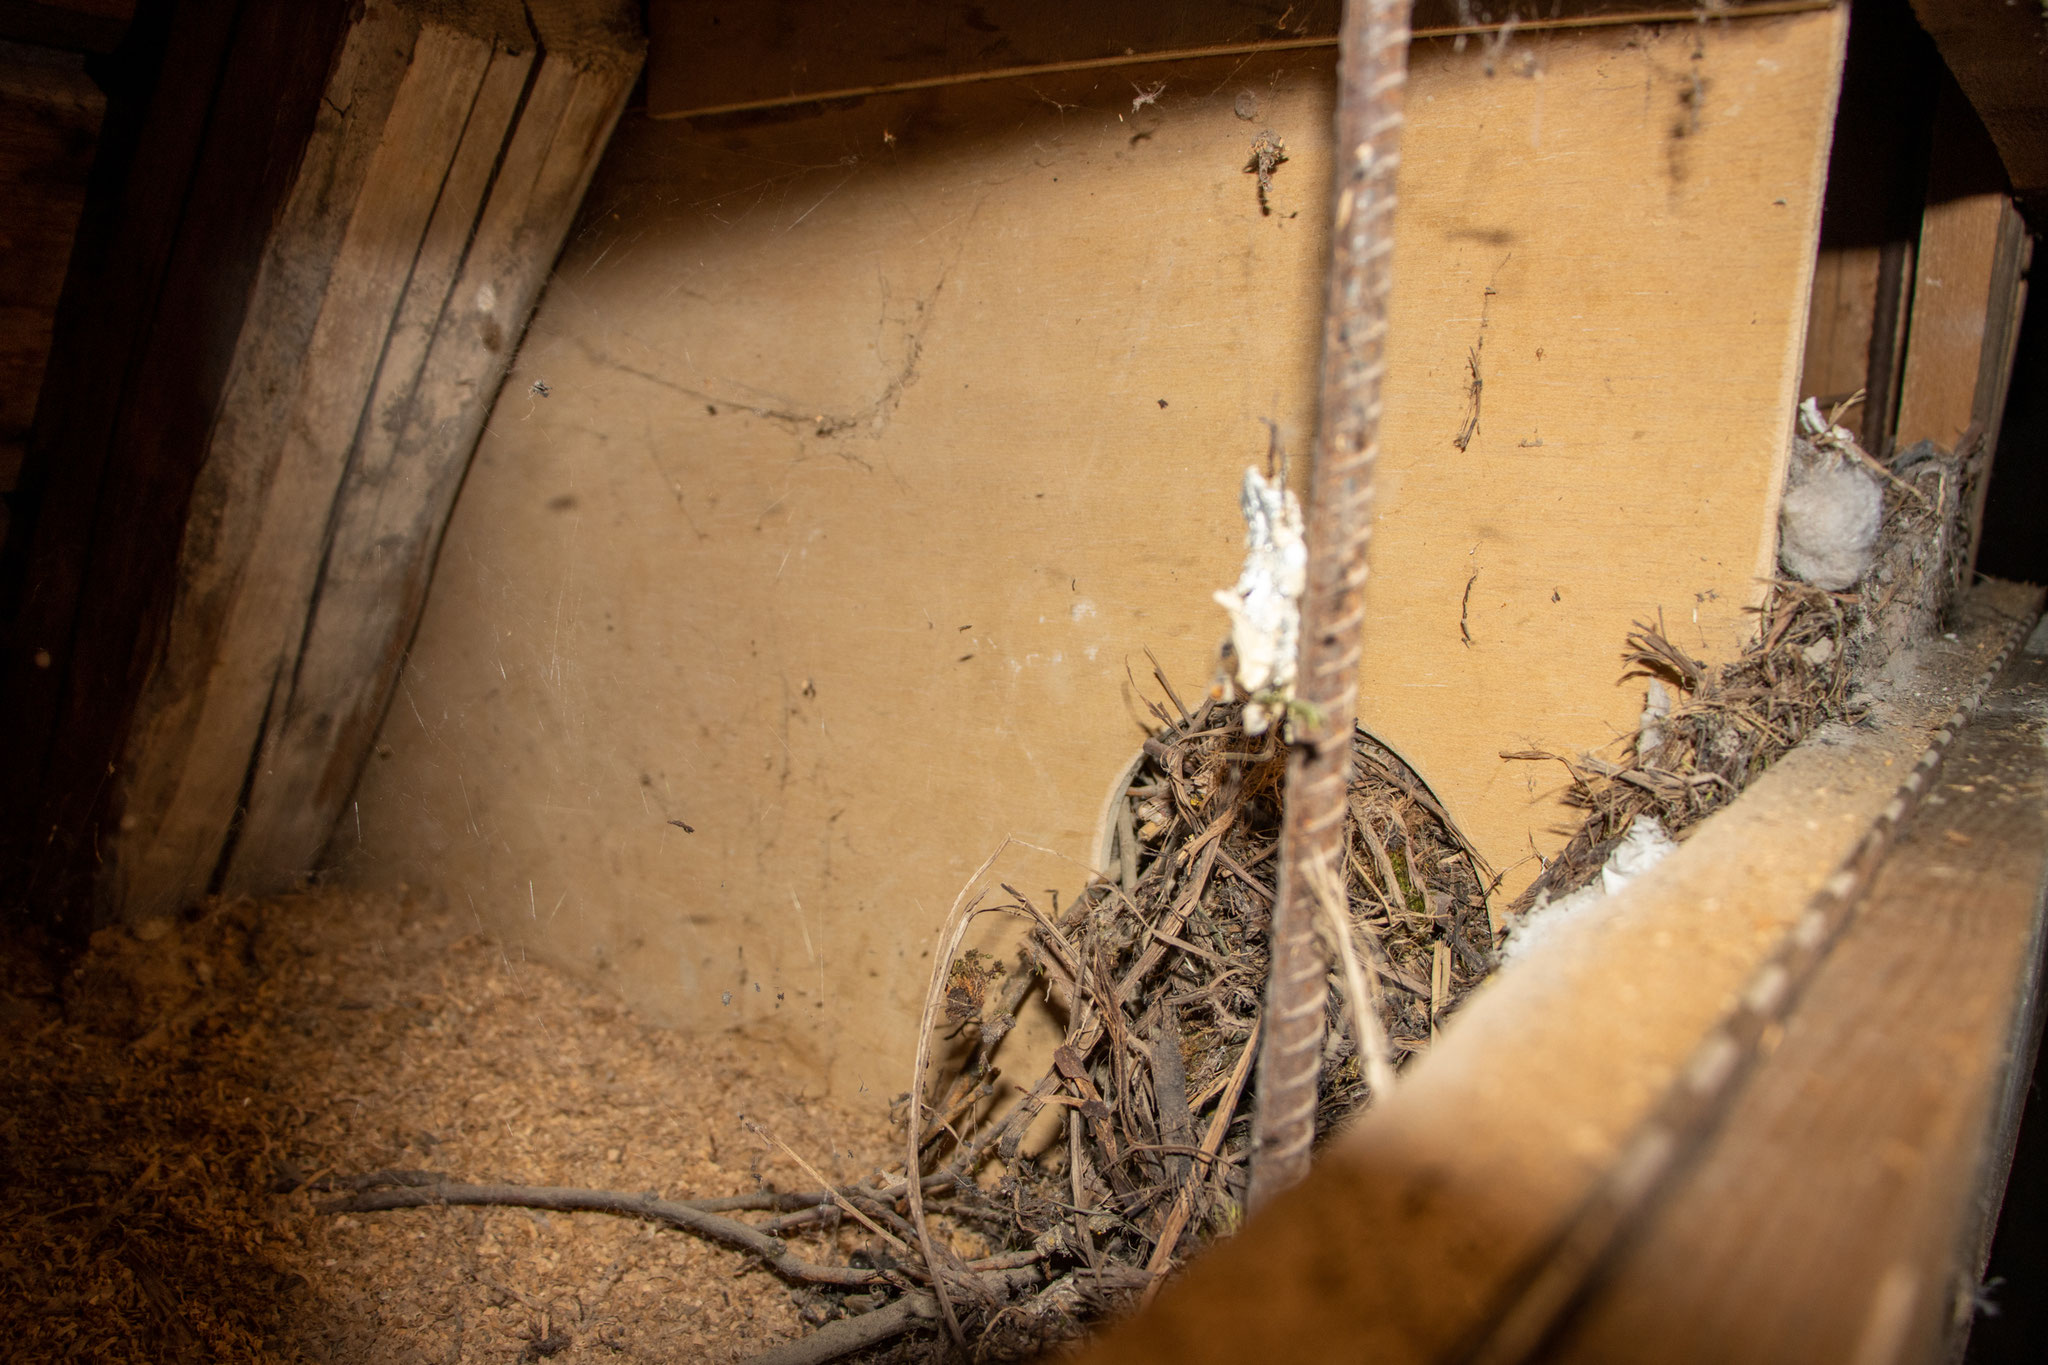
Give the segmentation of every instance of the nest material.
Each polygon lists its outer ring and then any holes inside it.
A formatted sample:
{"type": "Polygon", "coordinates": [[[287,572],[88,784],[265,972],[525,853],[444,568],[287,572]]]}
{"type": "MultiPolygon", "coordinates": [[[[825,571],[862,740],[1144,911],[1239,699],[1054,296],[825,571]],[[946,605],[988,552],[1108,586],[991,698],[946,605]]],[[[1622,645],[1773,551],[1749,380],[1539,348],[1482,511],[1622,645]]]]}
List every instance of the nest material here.
{"type": "Polygon", "coordinates": [[[1545,899],[1556,899],[1591,883],[1639,815],[1653,815],[1674,838],[1732,800],[1755,777],[1824,721],[1848,717],[1848,653],[1844,646],[1855,604],[1803,583],[1775,581],[1761,613],[1760,634],[1736,661],[1715,668],[1689,656],[1657,626],[1640,623],[1627,639],[1628,674],[1661,683],[1671,696],[1670,713],[1647,721],[1616,761],[1591,754],[1570,758],[1540,749],[1506,753],[1504,759],[1561,762],[1570,777],[1565,801],[1587,812],[1564,846],[1510,908],[1519,914],[1545,899]]]}
{"type": "Polygon", "coordinates": [[[1857,686],[1876,675],[1899,649],[1939,629],[1952,612],[1966,574],[1968,543],[1962,516],[1983,473],[1978,441],[1951,455],[1926,442],[1901,450],[1889,465],[1871,464],[1885,479],[1883,517],[1870,568],[1852,588],[1834,593],[1790,579],[1774,580],[1760,609],[1757,635],[1737,660],[1716,667],[1693,658],[1671,641],[1662,627],[1640,622],[1626,640],[1626,677],[1644,677],[1666,688],[1672,705],[1668,716],[1646,714],[1643,728],[1625,740],[1619,758],[1526,751],[1503,754],[1504,759],[1560,762],[1570,775],[1565,800],[1587,813],[1562,850],[1509,908],[1517,913],[1577,890],[1595,879],[1638,815],[1654,815],[1674,838],[1729,802],[1782,755],[1824,723],[1858,720],[1857,686]]]}
{"type": "MultiPolygon", "coordinates": [[[[976,1321],[973,1294],[963,1293],[963,1325],[979,1359],[1024,1359],[1080,1332],[1087,1320],[1128,1303],[1206,1239],[1235,1229],[1243,1215],[1250,1141],[1250,1079],[1259,1031],[1286,759],[1284,747],[1245,736],[1239,704],[1213,702],[1162,720],[1116,812],[1116,879],[1099,879],[1057,914],[1004,885],[1007,901],[970,908],[1021,915],[1033,923],[1013,973],[972,952],[953,960],[941,999],[963,1053],[952,1074],[928,1090],[922,1170],[955,1176],[954,1191],[927,1200],[936,1219],[975,1230],[992,1252],[1036,1250],[1048,1287],[976,1321]],[[1021,1089],[1001,1076],[999,1050],[1024,1002],[1049,993],[1066,1032],[1049,1068],[1014,1106],[994,1102],[1021,1089]],[[1061,1133],[1033,1154],[1026,1139],[1041,1112],[1062,1109],[1061,1133]]],[[[1421,782],[1397,757],[1357,734],[1344,868],[1350,925],[1373,1012],[1396,1064],[1426,1047],[1438,1024],[1493,967],[1487,869],[1421,782]]],[[[1325,1135],[1373,1098],[1342,975],[1334,973],[1316,1125],[1325,1135]]]]}

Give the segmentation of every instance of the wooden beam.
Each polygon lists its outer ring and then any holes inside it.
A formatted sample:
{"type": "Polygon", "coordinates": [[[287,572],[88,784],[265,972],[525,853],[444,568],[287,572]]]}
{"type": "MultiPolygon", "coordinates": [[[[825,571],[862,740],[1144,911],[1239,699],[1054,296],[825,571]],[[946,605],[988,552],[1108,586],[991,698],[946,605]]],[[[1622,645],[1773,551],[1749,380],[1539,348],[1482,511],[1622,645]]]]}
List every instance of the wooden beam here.
{"type": "Polygon", "coordinates": [[[197,3],[153,7],[109,65],[114,93],[69,270],[0,574],[0,706],[20,740],[0,747],[0,862],[16,898],[60,918],[87,905],[102,842],[108,789],[141,684],[171,609],[173,565],[213,410],[233,361],[268,229],[289,192],[333,54],[341,7],[254,0],[241,6],[197,3]]]}
{"type": "Polygon", "coordinates": [[[1824,409],[1866,387],[1878,296],[1882,247],[1861,244],[1832,247],[1823,245],[1816,260],[1800,386],[1801,396],[1819,397],[1824,409]]]}
{"type": "Polygon", "coordinates": [[[372,0],[349,29],[291,197],[275,229],[206,453],[178,566],[179,605],[141,698],[116,788],[120,828],[108,846],[103,898],[124,918],[165,914],[219,883],[238,891],[281,889],[310,869],[366,749],[412,624],[449,504],[487,409],[639,64],[630,10],[609,0],[483,5],[457,10],[372,0]]]}
{"type": "Polygon", "coordinates": [[[2039,5],[2009,4],[2002,0],[1913,0],[1913,11],[1937,45],[1942,56],[1995,145],[2013,189],[2037,232],[2048,229],[2048,32],[2039,5]]]}
{"type": "Polygon", "coordinates": [[[531,7],[543,53],[498,165],[499,145],[520,92],[524,68],[505,61],[471,120],[488,130],[464,141],[413,274],[380,379],[332,506],[319,583],[293,662],[283,671],[225,884],[229,891],[272,891],[311,871],[336,822],[385,713],[425,597],[441,535],[477,437],[639,68],[640,46],[605,21],[607,6],[536,3],[531,7]],[[488,198],[478,214],[477,198],[494,167],[488,198]]]}
{"type": "Polygon", "coordinates": [[[329,513],[396,310],[453,154],[496,47],[532,44],[523,27],[503,36],[426,23],[392,0],[373,0],[347,31],[289,199],[267,242],[263,266],[206,447],[178,564],[178,604],[138,705],[116,790],[120,828],[109,846],[104,895],[123,917],[144,918],[173,911],[211,887],[279,681],[286,673],[317,577],[329,513]]]}
{"type": "Polygon", "coordinates": [[[1886,451],[1896,422],[1905,333],[1913,278],[1914,245],[1918,240],[1928,181],[1928,151],[1934,117],[1932,102],[1899,100],[1901,88],[1932,88],[1945,79],[1934,47],[1904,4],[1879,1],[1854,9],[1834,127],[1809,328],[1803,395],[1833,399],[1864,389],[1865,401],[1844,419],[1873,453],[1886,451]]]}
{"type": "Polygon", "coordinates": [[[1556,1358],[1571,1361],[1772,1362],[1831,1360],[1923,1362],[1957,1359],[1988,1250],[2037,1037],[2048,859],[2048,753],[2039,740],[2048,716],[2048,628],[2008,668],[1945,762],[1933,793],[1894,847],[1853,922],[1824,964],[1765,1066],[1733,1108],[1711,1150],[1590,1304],[1556,1358]]]}
{"type": "Polygon", "coordinates": [[[1930,206],[1921,242],[1896,444],[1904,446],[1925,439],[1952,451],[1970,431],[1993,435],[2002,412],[2026,293],[2025,265],[2029,242],[2011,200],[2002,194],[1988,194],[1930,206]]]}
{"type": "Polygon", "coordinates": [[[1999,447],[2028,299],[2034,241],[2015,205],[2008,201],[2004,209],[1991,273],[1987,325],[1973,406],[1973,423],[1981,430],[1984,465],[1979,471],[1970,504],[1966,509],[1967,565],[1975,567],[1982,540],[1991,473],[1990,463],[1999,447]]]}
{"type": "Polygon", "coordinates": [[[1984,432],[1997,420],[2017,331],[2024,279],[2019,266],[2024,233],[1989,142],[1959,92],[1946,90],[1937,117],[1926,207],[1919,240],[1896,439],[1900,447],[1928,439],[1951,451],[1972,427],[1984,432]]]}
{"type": "MultiPolygon", "coordinates": [[[[1130,64],[1335,46],[1339,6],[1333,1],[1104,6],[1088,0],[997,0],[967,9],[896,0],[851,7],[797,3],[735,3],[731,0],[651,0],[648,110],[656,119],[728,114],[802,104],[818,104],[967,82],[1125,66],[1130,64]]],[[[1686,5],[1646,0],[1572,0],[1478,12],[1462,0],[1420,0],[1414,7],[1415,38],[1468,35],[1504,39],[1509,32],[1691,20],[1698,12],[1686,5]]],[[[1732,0],[1716,12],[1764,15],[1827,8],[1832,0],[1732,0]]]]}

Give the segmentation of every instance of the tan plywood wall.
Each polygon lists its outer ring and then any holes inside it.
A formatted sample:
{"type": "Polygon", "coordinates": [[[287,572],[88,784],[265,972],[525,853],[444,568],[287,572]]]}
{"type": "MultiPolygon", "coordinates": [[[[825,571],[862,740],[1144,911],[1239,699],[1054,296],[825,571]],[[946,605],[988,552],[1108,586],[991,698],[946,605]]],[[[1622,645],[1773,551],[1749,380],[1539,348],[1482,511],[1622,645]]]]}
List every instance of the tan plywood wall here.
{"type": "MultiPolygon", "coordinates": [[[[1185,695],[1205,686],[1225,623],[1208,595],[1236,574],[1240,470],[1264,452],[1267,418],[1303,450],[1315,362],[1331,93],[1329,54],[1294,54],[923,91],[781,122],[623,123],[497,407],[458,505],[404,684],[333,852],[349,876],[434,886],[520,948],[599,973],[656,1014],[689,1026],[776,1029],[846,1090],[901,1091],[933,933],[963,878],[1009,833],[1089,859],[1107,796],[1142,737],[1131,681],[1152,648],[1185,695]],[[1268,128],[1288,147],[1263,214],[1246,159],[1268,128]]],[[[1364,712],[1503,865],[1558,842],[1552,776],[1502,764],[1502,748],[1596,746],[1633,721],[1641,693],[1615,681],[1629,621],[1662,610],[1691,647],[1726,653],[1771,556],[1776,490],[1798,360],[1843,19],[1831,14],[1416,48],[1405,169],[1364,712]],[[1474,351],[1484,380],[1477,432],[1466,429],[1474,351]]],[[[1014,850],[1003,871],[1022,890],[1074,887],[1074,867],[1014,850]]]]}

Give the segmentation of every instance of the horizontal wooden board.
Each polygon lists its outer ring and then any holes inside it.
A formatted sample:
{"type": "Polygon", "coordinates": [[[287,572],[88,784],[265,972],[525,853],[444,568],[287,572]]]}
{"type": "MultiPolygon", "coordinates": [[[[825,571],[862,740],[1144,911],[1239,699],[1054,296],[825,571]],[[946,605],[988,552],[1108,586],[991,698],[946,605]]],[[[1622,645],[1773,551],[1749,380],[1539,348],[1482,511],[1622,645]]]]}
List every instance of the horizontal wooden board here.
{"type": "Polygon", "coordinates": [[[1978,1282],[2033,1061],[2048,863],[2048,634],[2043,647],[2016,657],[1950,755],[1929,798],[1895,846],[1854,921],[1822,967],[1756,1078],[1742,1094],[1705,1157],[1589,1304],[1556,1358],[1578,1362],[1642,1360],[1646,1342],[1667,1362],[1948,1361],[1975,1311],[1978,1282]]]}
{"type": "MultiPolygon", "coordinates": [[[[744,4],[725,0],[651,0],[648,112],[663,118],[763,109],[968,81],[1087,69],[1111,69],[1135,62],[1335,46],[1340,5],[1331,0],[1105,6],[1082,0],[1002,0],[966,8],[901,0],[841,7],[799,3],[744,4]]],[[[1689,7],[1646,0],[1577,0],[1476,10],[1464,0],[1422,0],[1413,7],[1412,28],[1419,36],[1474,35],[1503,50],[1509,35],[1518,30],[1682,20],[1692,16],[1689,7]]],[[[1716,12],[1777,13],[1826,7],[1827,0],[1727,0],[1716,12]]]]}

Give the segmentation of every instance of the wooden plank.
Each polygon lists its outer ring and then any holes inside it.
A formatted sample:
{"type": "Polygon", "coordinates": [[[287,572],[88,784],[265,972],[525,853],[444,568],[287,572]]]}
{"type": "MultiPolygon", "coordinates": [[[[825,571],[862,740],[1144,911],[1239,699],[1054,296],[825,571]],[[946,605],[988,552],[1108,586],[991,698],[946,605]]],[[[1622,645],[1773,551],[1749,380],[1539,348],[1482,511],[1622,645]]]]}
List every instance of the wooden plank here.
{"type": "Polygon", "coordinates": [[[1770,1362],[1931,1362],[1948,1358],[1969,1321],[2033,1058],[2048,876],[2048,751],[2039,740],[2048,710],[2048,628],[2012,662],[1946,761],[1934,792],[1894,846],[1860,910],[1784,1028],[1782,1042],[1734,1106],[1711,1150],[1593,1302],[1553,1358],[1569,1361],[1770,1362]]]}
{"type": "Polygon", "coordinates": [[[207,450],[179,563],[179,601],[160,657],[138,704],[119,783],[120,831],[108,852],[107,895],[123,916],[142,919],[172,911],[209,889],[272,704],[272,693],[302,634],[332,503],[391,324],[443,180],[493,50],[492,41],[437,24],[421,25],[406,8],[386,1],[367,5],[346,38],[293,194],[273,234],[207,450]]]}
{"type": "MultiPolygon", "coordinates": [[[[1978,418],[1980,372],[1987,367],[1986,335],[1993,327],[1992,283],[2010,202],[2003,193],[1988,193],[1928,206],[1919,249],[1896,443],[1902,447],[1925,439],[1951,451],[1978,418]]],[[[2000,315],[2011,312],[2012,292],[1995,304],[2000,315]]]]}
{"type": "MultiPolygon", "coordinates": [[[[723,114],[804,103],[824,103],[956,83],[1240,54],[1334,47],[1339,6],[1330,0],[1108,7],[1082,0],[997,0],[965,10],[901,0],[850,8],[800,3],[743,4],[725,0],[652,0],[648,112],[658,118],[723,114]]],[[[1684,20],[1687,9],[1653,0],[1574,0],[1476,11],[1462,0],[1419,0],[1411,20],[1415,37],[1482,35],[1503,45],[1512,31],[1684,20]]],[[[1824,0],[1732,0],[1722,12],[1783,13],[1825,7],[1824,0]]]]}
{"type": "Polygon", "coordinates": [[[1837,305],[1852,310],[1833,318],[1821,311],[1818,292],[1810,337],[1830,359],[1827,388],[1807,387],[1807,393],[1845,394],[1864,388],[1866,400],[1844,419],[1871,452],[1884,453],[1895,429],[1914,257],[1926,196],[1934,101],[1898,99],[1900,89],[1936,89],[1945,80],[1938,53],[1904,7],[1878,5],[1854,10],[1831,149],[1821,235],[1821,272],[1835,256],[1872,276],[1867,285],[1857,279],[1851,294],[1836,292],[1837,305]],[[1860,360],[1849,356],[1850,335],[1840,325],[1866,333],[1868,343],[1860,360]],[[1853,292],[1866,295],[1861,307],[1852,302],[1853,292]]]}
{"type": "Polygon", "coordinates": [[[498,166],[496,146],[520,93],[524,70],[503,63],[485,132],[466,142],[457,164],[479,194],[489,171],[497,171],[471,240],[469,218],[438,219],[415,275],[401,324],[335,505],[319,591],[258,765],[226,884],[230,890],[272,891],[312,869],[366,758],[418,618],[443,528],[481,426],[639,68],[641,51],[622,8],[592,20],[574,6],[533,7],[543,47],[538,69],[498,166]]]}
{"type": "Polygon", "coordinates": [[[1876,246],[1854,245],[1822,248],[1817,259],[1809,306],[1809,318],[1800,383],[1801,395],[1819,397],[1824,410],[1866,387],[1878,294],[1882,249],[1876,246]]]}
{"type": "Polygon", "coordinates": [[[83,914],[92,897],[109,786],[138,690],[168,613],[178,541],[217,395],[230,366],[268,227],[290,187],[332,58],[341,12],[327,7],[259,0],[254,3],[154,7],[136,27],[133,65],[121,68],[70,270],[0,580],[7,648],[0,656],[0,706],[27,741],[0,747],[0,827],[21,895],[49,917],[83,914]]]}
{"type": "Polygon", "coordinates": [[[1578,817],[1559,806],[1555,776],[1501,764],[1504,749],[1586,750],[1634,728],[1642,684],[1620,682],[1619,640],[1661,611],[1696,652],[1731,657],[1754,625],[1747,612],[1776,568],[1776,524],[1788,415],[1795,406],[1846,18],[1843,14],[1732,23],[1696,53],[1609,32],[1541,46],[1542,78],[1492,79],[1442,132],[1423,115],[1403,163],[1433,168],[1402,188],[1388,394],[1360,697],[1360,720],[1427,780],[1516,893],[1578,817]],[[1623,63],[1638,61],[1667,80],[1718,82],[1725,102],[1692,106],[1684,89],[1655,84],[1648,116],[1620,116],[1623,63]],[[1565,203],[1599,204],[1598,222],[1557,218],[1565,203]],[[1665,358],[1681,345],[1692,359],[1641,364],[1652,338],[1665,358]],[[1692,433],[1716,430],[1710,457],[1692,433]]]}
{"type": "MultiPolygon", "coordinates": [[[[1488,982],[1389,1099],[1329,1147],[1307,1183],[1197,1262],[1144,1313],[1086,1358],[1091,1365],[1322,1358],[1340,1341],[1351,1358],[1414,1363],[1452,1359],[1507,1286],[1586,1196],[1824,883],[1883,813],[1932,734],[2041,600],[2039,589],[1985,583],[1967,601],[1956,642],[1935,641],[1902,667],[1898,688],[1869,724],[1791,752],[1649,873],[1488,982]]],[[[1659,1334],[1632,1359],[1684,1359],[1681,1336],[1659,1334]]]]}
{"type": "Polygon", "coordinates": [[[1913,12],[1936,42],[1946,63],[1995,144],[2015,194],[2022,200],[2036,232],[2048,227],[2043,215],[2048,209],[2048,42],[2043,42],[2039,10],[1995,0],[1914,0],[1913,12]]]}
{"type": "Polygon", "coordinates": [[[1958,91],[1945,83],[1938,108],[1925,209],[1920,232],[1896,438],[1901,447],[1925,439],[1952,450],[1974,424],[1981,432],[1997,415],[1988,402],[2000,390],[2018,320],[2014,311],[2020,280],[2014,268],[2018,237],[2003,172],[1982,128],[1958,91]]]}
{"type": "Polygon", "coordinates": [[[2004,211],[1990,279],[1987,328],[1983,343],[1977,390],[1973,403],[1974,422],[1982,431],[1986,466],[1978,476],[1971,504],[1966,509],[1967,565],[1975,566],[1983,536],[1987,498],[1993,473],[1989,463],[1999,448],[2028,297],[2034,242],[2015,206],[2008,202],[2004,211]]]}

